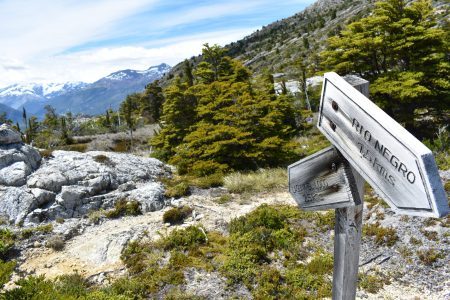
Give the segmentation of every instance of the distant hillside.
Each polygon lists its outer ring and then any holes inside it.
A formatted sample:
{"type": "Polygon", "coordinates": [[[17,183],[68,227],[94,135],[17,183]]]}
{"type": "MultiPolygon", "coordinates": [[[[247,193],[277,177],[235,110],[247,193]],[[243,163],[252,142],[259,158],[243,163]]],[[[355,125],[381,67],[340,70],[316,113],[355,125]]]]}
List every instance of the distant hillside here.
{"type": "Polygon", "coordinates": [[[44,106],[49,104],[53,106],[58,113],[62,113],[71,112],[75,114],[79,113],[89,115],[103,114],[108,108],[117,109],[128,94],[142,91],[146,85],[160,78],[171,69],[169,65],[163,63],[143,71],[131,70],[122,70],[111,74],[93,83],[70,83],[58,84],[54,83],[48,84],[32,84],[21,85],[17,84],[1,89],[0,90],[0,103],[11,107],[11,108],[20,110],[25,107],[29,115],[33,114],[42,117],[44,113],[44,106]]]}
{"type": "Polygon", "coordinates": [[[22,114],[21,112],[10,107],[6,105],[2,104],[0,104],[0,115],[3,115],[1,114],[6,113],[6,118],[10,119],[15,123],[22,123],[22,114]]]}
{"type": "MultiPolygon", "coordinates": [[[[286,73],[288,78],[296,79],[299,69],[296,64],[301,61],[308,67],[309,75],[313,75],[319,68],[319,53],[323,50],[327,38],[336,34],[348,24],[369,14],[376,0],[319,0],[306,9],[288,18],[277,21],[263,27],[247,37],[226,46],[229,55],[242,61],[257,74],[261,73],[265,69],[273,73],[286,73]]],[[[433,1],[433,5],[437,8],[440,20],[448,20],[449,12],[448,1],[433,1]]],[[[173,67],[172,71],[165,77],[164,84],[172,78],[181,74],[182,67],[181,63],[173,67]]],[[[201,55],[189,59],[192,63],[197,64],[201,59],[201,55]]]]}

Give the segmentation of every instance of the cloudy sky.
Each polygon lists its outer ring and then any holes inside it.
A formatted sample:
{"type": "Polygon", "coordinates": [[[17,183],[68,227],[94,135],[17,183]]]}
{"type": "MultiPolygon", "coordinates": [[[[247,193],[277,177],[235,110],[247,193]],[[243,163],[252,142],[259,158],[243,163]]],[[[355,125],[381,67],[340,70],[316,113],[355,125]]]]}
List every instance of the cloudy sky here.
{"type": "Polygon", "coordinates": [[[184,59],[200,53],[203,43],[217,44],[223,45],[235,41],[276,20],[293,15],[311,4],[314,0],[218,0],[214,1],[198,0],[54,0],[0,0],[0,88],[14,83],[37,82],[94,81],[117,70],[130,68],[142,70],[163,62],[173,65],[184,59]]]}

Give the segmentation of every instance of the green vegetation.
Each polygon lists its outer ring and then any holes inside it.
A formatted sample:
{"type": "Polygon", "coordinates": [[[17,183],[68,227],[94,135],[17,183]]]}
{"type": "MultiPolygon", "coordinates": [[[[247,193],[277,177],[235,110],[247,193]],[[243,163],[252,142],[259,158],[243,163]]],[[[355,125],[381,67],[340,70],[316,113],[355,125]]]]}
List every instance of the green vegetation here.
{"type": "Polygon", "coordinates": [[[244,173],[239,172],[231,173],[224,177],[224,186],[232,193],[242,193],[261,192],[265,192],[277,190],[285,190],[287,187],[287,173],[286,169],[278,168],[273,169],[261,169],[257,171],[244,173]]]}
{"type": "Polygon", "coordinates": [[[114,204],[114,208],[103,213],[108,218],[118,218],[124,216],[136,216],[142,214],[142,213],[139,202],[134,200],[120,199],[114,204]]]}
{"type": "Polygon", "coordinates": [[[386,284],[390,284],[390,280],[385,275],[381,274],[377,274],[373,275],[365,273],[360,273],[359,276],[359,287],[366,291],[370,293],[378,293],[386,284]]]}
{"type": "Polygon", "coordinates": [[[14,246],[16,237],[10,230],[6,229],[0,229],[0,259],[3,259],[7,254],[10,249],[14,246]]]}
{"type": "MultiPolygon", "coordinates": [[[[308,233],[308,229],[301,225],[303,219],[313,224],[321,214],[302,212],[295,207],[262,205],[254,211],[242,217],[232,220],[229,226],[230,237],[226,237],[216,232],[207,232],[204,228],[192,226],[182,229],[177,229],[153,242],[138,241],[130,243],[123,253],[122,258],[131,275],[122,286],[131,292],[144,297],[148,297],[170,285],[177,285],[184,282],[183,269],[190,267],[199,268],[209,271],[218,271],[227,278],[231,289],[235,283],[244,283],[250,290],[255,298],[274,299],[314,299],[330,296],[331,290],[330,276],[333,266],[332,256],[319,249],[304,247],[303,242],[308,233]],[[286,270],[282,272],[270,264],[271,261],[281,263],[286,270]],[[310,256],[309,263],[299,263],[299,260],[303,261],[310,256]],[[169,252],[169,259],[164,259],[169,252]]],[[[318,223],[311,225],[317,227],[318,223]]]]}
{"type": "Polygon", "coordinates": [[[363,227],[363,233],[368,236],[372,236],[374,237],[374,241],[377,245],[381,245],[392,246],[395,244],[398,239],[398,236],[395,229],[391,227],[387,228],[386,227],[382,227],[379,222],[377,222],[373,224],[365,224],[363,227]]]}
{"type": "Polygon", "coordinates": [[[179,207],[175,207],[170,209],[163,214],[163,222],[166,223],[170,223],[171,225],[184,223],[183,222],[184,220],[192,214],[192,208],[191,208],[187,206],[183,206],[179,207]]]}
{"type": "Polygon", "coordinates": [[[41,225],[36,227],[32,227],[24,229],[21,231],[20,235],[22,239],[27,239],[34,235],[35,234],[40,233],[47,234],[52,232],[53,230],[53,225],[51,224],[47,224],[45,225],[41,225]]]}
{"type": "Polygon", "coordinates": [[[338,36],[331,37],[328,41],[328,49],[322,53],[323,65],[342,74],[355,73],[371,81],[371,98],[389,114],[404,125],[409,131],[420,137],[425,137],[429,136],[431,128],[435,128],[436,124],[446,124],[444,117],[444,111],[448,109],[450,78],[449,74],[450,66],[445,57],[448,50],[448,31],[436,26],[435,13],[430,0],[418,0],[414,1],[398,0],[384,0],[376,2],[372,15],[348,25],[338,36]],[[433,120],[432,124],[419,124],[420,116],[422,112],[426,112],[427,118],[433,120]]]}
{"type": "Polygon", "coordinates": [[[102,164],[113,167],[115,164],[110,158],[104,155],[97,155],[93,157],[94,161],[95,161],[102,164]]]}
{"type": "Polygon", "coordinates": [[[230,194],[225,194],[223,195],[222,195],[215,200],[215,202],[219,203],[220,204],[225,204],[230,202],[234,199],[233,198],[230,194]]]}
{"type": "Polygon", "coordinates": [[[46,241],[46,247],[50,248],[56,251],[61,251],[64,247],[65,243],[64,239],[60,236],[59,235],[55,235],[51,237],[46,241]]]}
{"type": "Polygon", "coordinates": [[[180,174],[189,174],[200,177],[232,170],[246,170],[280,165],[292,161],[295,157],[296,144],[290,141],[297,131],[292,97],[285,95],[276,96],[273,92],[273,87],[270,81],[262,85],[268,88],[261,88],[252,83],[250,71],[239,62],[225,55],[225,50],[216,45],[212,46],[205,44],[203,51],[203,60],[194,68],[185,68],[185,81],[179,78],[165,90],[165,101],[163,105],[161,131],[151,141],[155,156],[177,166],[180,174]]]}
{"type": "Polygon", "coordinates": [[[431,266],[435,262],[439,259],[443,258],[444,256],[445,255],[441,252],[433,248],[429,248],[429,249],[417,251],[417,255],[419,259],[423,264],[431,266]]]}

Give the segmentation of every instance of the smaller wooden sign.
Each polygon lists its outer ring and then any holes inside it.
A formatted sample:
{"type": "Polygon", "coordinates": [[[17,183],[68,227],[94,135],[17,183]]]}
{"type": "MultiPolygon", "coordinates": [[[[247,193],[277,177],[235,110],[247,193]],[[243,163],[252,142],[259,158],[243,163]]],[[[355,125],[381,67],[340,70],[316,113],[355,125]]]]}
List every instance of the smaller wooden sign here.
{"type": "Polygon", "coordinates": [[[307,210],[324,210],[332,208],[339,208],[353,206],[360,204],[361,200],[357,192],[355,180],[351,171],[350,166],[347,162],[334,147],[329,147],[288,166],[289,186],[289,190],[291,194],[301,208],[307,210]]]}

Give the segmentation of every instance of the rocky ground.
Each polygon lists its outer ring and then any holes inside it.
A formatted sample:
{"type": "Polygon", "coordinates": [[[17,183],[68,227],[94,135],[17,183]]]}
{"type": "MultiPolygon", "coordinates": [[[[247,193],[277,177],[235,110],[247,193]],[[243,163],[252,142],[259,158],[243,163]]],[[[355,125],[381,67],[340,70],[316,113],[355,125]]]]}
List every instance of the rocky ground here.
{"type": "MultiPolygon", "coordinates": [[[[19,234],[26,228],[36,228],[40,224],[52,224],[51,233],[34,232],[29,238],[19,241],[13,254],[18,263],[17,270],[7,288],[14,287],[13,281],[30,274],[44,275],[51,278],[64,274],[78,272],[97,284],[106,284],[118,276],[126,274],[126,270],[120,259],[121,251],[129,241],[144,238],[154,239],[176,228],[197,224],[202,224],[207,231],[213,230],[227,234],[227,223],[232,219],[248,213],[263,203],[274,205],[283,204],[296,205],[287,192],[270,192],[244,196],[232,194],[229,202],[221,203],[218,199],[229,192],[224,188],[194,189],[191,196],[178,199],[164,199],[164,187],[158,179],[162,176],[170,176],[170,169],[157,160],[130,155],[105,152],[80,153],[63,151],[56,151],[44,157],[35,149],[23,144],[9,129],[0,127],[0,213],[9,225],[4,225],[19,234]],[[111,209],[122,198],[133,199],[140,204],[143,214],[112,219],[93,212],[111,209]],[[162,216],[170,207],[187,205],[194,209],[192,215],[182,225],[172,226],[163,223],[162,216]],[[64,243],[60,252],[46,247],[49,239],[59,237],[64,243]]],[[[392,228],[391,235],[397,237],[390,246],[386,242],[390,235],[382,236],[384,242],[379,244],[373,236],[364,235],[361,247],[360,270],[362,274],[375,275],[386,283],[382,289],[374,293],[361,289],[357,295],[357,299],[450,299],[450,236],[449,219],[438,220],[396,215],[370,194],[365,204],[364,225],[373,227],[392,228]],[[439,259],[426,265],[419,254],[429,255],[430,248],[438,252],[439,259]]],[[[227,290],[226,279],[219,274],[190,268],[185,272],[186,284],[181,288],[186,292],[212,299],[226,299],[232,296],[250,300],[251,293],[243,286],[233,291],[227,290]]],[[[314,236],[314,243],[318,243],[328,251],[333,252],[333,230],[314,236]]],[[[444,172],[442,176],[446,181],[449,174],[444,172]]]]}

